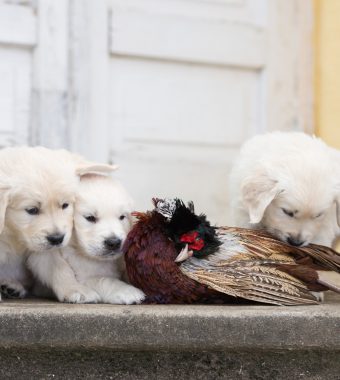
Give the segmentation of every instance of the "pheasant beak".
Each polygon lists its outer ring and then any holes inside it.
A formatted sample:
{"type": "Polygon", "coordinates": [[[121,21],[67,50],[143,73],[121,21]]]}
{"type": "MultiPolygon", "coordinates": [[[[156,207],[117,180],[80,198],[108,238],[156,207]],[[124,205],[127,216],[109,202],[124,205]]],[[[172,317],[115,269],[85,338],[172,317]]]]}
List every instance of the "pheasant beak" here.
{"type": "Polygon", "coordinates": [[[176,256],[175,262],[182,262],[186,260],[193,255],[193,252],[188,250],[188,244],[186,244],[184,248],[181,251],[177,257],[176,256]]]}

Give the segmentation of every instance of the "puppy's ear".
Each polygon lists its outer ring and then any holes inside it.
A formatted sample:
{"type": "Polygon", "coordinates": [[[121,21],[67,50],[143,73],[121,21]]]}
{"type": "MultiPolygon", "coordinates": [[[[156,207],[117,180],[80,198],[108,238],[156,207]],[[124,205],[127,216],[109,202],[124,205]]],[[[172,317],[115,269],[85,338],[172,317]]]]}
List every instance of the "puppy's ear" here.
{"type": "Polygon", "coordinates": [[[118,166],[116,165],[102,164],[92,163],[88,162],[90,163],[84,163],[80,164],[76,170],[76,174],[80,177],[90,174],[93,174],[106,175],[118,169],[118,166]]]}
{"type": "Polygon", "coordinates": [[[241,186],[241,194],[243,203],[248,210],[249,215],[251,224],[259,223],[262,219],[266,209],[276,196],[279,192],[277,181],[272,179],[265,173],[258,173],[257,175],[251,176],[246,178],[243,182],[241,186]]]}
{"type": "Polygon", "coordinates": [[[0,185],[0,234],[3,231],[5,223],[5,218],[7,207],[9,202],[10,192],[10,186],[0,185]]]}

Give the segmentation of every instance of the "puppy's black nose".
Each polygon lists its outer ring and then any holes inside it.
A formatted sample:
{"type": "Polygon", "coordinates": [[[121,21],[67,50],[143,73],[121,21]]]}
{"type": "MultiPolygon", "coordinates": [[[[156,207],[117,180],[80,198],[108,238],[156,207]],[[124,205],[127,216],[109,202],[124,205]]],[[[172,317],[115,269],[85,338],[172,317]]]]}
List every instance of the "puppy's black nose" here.
{"type": "Polygon", "coordinates": [[[298,247],[302,246],[305,242],[297,238],[292,237],[288,237],[287,240],[287,241],[290,245],[298,247]]]}
{"type": "Polygon", "coordinates": [[[105,248],[112,250],[118,250],[121,246],[122,240],[118,238],[114,237],[112,237],[104,240],[104,244],[105,248]]]}
{"type": "Polygon", "coordinates": [[[46,238],[51,245],[56,246],[60,245],[63,241],[65,235],[59,234],[54,234],[52,235],[48,235],[46,238]]]}

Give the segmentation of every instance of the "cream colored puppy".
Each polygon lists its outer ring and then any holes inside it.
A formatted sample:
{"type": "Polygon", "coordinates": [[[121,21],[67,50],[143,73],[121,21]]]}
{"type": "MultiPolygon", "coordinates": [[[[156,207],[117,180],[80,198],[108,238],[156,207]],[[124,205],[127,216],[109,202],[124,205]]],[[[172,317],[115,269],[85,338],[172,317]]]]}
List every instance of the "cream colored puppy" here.
{"type": "MultiPolygon", "coordinates": [[[[0,279],[1,293],[9,297],[23,297],[32,283],[32,279],[25,265],[28,252],[34,252],[43,253],[48,256],[55,247],[62,247],[67,244],[71,236],[73,224],[73,207],[79,183],[79,177],[87,173],[101,169],[105,171],[112,169],[107,165],[100,166],[89,163],[77,156],[62,150],[51,150],[40,147],[17,147],[0,150],[0,279]]],[[[36,265],[42,265],[38,261],[36,265]]]]}
{"type": "Polygon", "coordinates": [[[331,246],[338,232],[338,224],[340,224],[340,210],[338,206],[340,189],[337,161],[334,157],[334,153],[322,140],[297,132],[275,132],[254,137],[244,144],[232,170],[230,178],[231,224],[242,227],[261,228],[268,230],[278,238],[295,246],[303,246],[313,243],[331,246]]]}
{"type": "MultiPolygon", "coordinates": [[[[92,175],[84,176],[81,180],[75,207],[74,220],[74,230],[69,246],[61,249],[59,253],[69,266],[53,266],[48,276],[61,279],[66,293],[73,294],[73,298],[66,301],[80,303],[98,302],[116,304],[125,304],[140,303],[145,297],[143,292],[121,280],[122,255],[121,250],[122,245],[131,227],[131,221],[132,201],[120,183],[104,176],[92,175]]],[[[58,289],[52,286],[52,290],[56,293],[59,300],[64,301],[58,295],[58,289]]]]}

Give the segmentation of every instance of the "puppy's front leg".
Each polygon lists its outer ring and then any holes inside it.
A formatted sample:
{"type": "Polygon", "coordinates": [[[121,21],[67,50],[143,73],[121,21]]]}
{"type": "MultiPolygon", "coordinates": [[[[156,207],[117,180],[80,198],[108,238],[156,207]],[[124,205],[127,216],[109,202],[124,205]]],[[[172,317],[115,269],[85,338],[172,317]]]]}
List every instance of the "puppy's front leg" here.
{"type": "Polygon", "coordinates": [[[99,295],[93,290],[79,283],[75,277],[73,270],[62,256],[59,250],[57,250],[52,253],[32,253],[28,259],[28,265],[32,272],[40,281],[44,285],[50,288],[54,293],[60,302],[81,303],[96,303],[99,299],[99,295]]]}
{"type": "Polygon", "coordinates": [[[27,290],[31,287],[32,283],[32,279],[29,272],[25,266],[25,262],[26,260],[24,252],[21,253],[9,250],[7,246],[0,242],[0,302],[1,300],[1,294],[6,298],[23,298],[27,295],[27,290]]]}
{"type": "Polygon", "coordinates": [[[107,277],[97,278],[99,277],[94,277],[89,279],[84,283],[88,286],[95,290],[100,296],[101,302],[113,304],[139,304],[145,299],[145,295],[142,291],[135,287],[117,279],[107,277]]]}
{"type": "Polygon", "coordinates": [[[15,299],[19,298],[23,298],[26,296],[27,292],[20,282],[16,281],[7,280],[3,280],[1,281],[0,290],[0,302],[1,300],[1,295],[2,295],[6,298],[15,299]]]}

